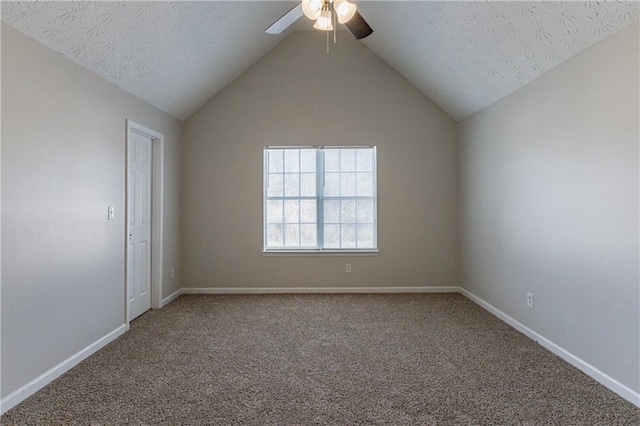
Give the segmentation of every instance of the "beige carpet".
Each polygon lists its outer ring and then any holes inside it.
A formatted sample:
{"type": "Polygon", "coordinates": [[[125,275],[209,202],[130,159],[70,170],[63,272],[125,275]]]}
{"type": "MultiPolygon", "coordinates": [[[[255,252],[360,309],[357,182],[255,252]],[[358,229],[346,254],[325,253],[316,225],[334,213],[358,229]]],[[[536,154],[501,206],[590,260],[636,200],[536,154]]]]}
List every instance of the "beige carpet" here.
{"type": "Polygon", "coordinates": [[[3,416],[1,425],[61,425],[182,424],[205,425],[240,424],[260,425],[365,424],[416,425],[549,425],[640,425],[640,410],[460,295],[278,295],[256,296],[183,296],[162,310],[149,312],[133,322],[130,331],[3,416]]]}

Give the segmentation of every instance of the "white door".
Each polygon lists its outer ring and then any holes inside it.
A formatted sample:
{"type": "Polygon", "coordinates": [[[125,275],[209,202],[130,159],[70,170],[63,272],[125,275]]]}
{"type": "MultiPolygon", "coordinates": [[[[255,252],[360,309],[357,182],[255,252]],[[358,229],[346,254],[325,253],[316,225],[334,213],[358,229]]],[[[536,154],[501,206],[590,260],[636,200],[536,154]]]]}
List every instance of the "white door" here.
{"type": "Polygon", "coordinates": [[[129,130],[128,145],[128,166],[129,170],[128,183],[128,225],[127,280],[129,312],[129,320],[134,319],[151,308],[151,199],[152,139],[129,130]]]}

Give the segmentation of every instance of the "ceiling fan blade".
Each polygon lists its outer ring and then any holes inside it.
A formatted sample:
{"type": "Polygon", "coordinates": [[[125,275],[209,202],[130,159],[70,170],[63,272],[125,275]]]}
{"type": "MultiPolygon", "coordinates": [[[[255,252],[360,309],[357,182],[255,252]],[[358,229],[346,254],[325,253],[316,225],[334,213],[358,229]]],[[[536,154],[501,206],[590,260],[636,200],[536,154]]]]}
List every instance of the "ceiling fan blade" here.
{"type": "Polygon", "coordinates": [[[279,34],[284,31],[298,19],[303,16],[302,5],[303,4],[299,3],[277,20],[270,26],[265,30],[266,33],[271,34],[279,34]]]}
{"type": "Polygon", "coordinates": [[[349,30],[355,37],[357,40],[362,39],[370,35],[373,31],[369,25],[364,19],[358,11],[356,11],[354,16],[347,22],[345,24],[349,30]]]}

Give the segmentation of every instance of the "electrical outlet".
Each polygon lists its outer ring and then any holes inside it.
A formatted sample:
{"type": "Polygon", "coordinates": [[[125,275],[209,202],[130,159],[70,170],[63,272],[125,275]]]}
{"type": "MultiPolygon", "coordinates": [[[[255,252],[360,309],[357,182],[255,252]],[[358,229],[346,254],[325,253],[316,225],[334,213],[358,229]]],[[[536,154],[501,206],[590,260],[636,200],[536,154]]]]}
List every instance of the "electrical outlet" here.
{"type": "Polygon", "coordinates": [[[172,267],[170,270],[170,274],[171,278],[175,278],[175,268],[172,267]]]}
{"type": "Polygon", "coordinates": [[[531,293],[527,293],[527,306],[532,309],[534,309],[534,295],[531,293]]]}
{"type": "Polygon", "coordinates": [[[345,272],[347,273],[351,273],[351,264],[346,264],[345,268],[345,272]]]}

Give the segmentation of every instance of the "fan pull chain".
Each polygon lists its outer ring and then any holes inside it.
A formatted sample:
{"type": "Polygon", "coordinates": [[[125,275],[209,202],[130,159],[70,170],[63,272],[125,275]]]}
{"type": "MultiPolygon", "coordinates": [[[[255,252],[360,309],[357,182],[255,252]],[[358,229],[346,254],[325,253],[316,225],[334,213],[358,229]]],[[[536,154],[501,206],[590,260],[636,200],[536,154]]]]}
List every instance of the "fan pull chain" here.
{"type": "Polygon", "coordinates": [[[329,54],[329,31],[326,31],[326,40],[327,54],[329,54]]]}
{"type": "Polygon", "coordinates": [[[332,12],[331,17],[333,20],[333,44],[336,44],[336,33],[338,30],[338,18],[336,15],[336,9],[334,6],[333,10],[333,14],[332,12]]]}

